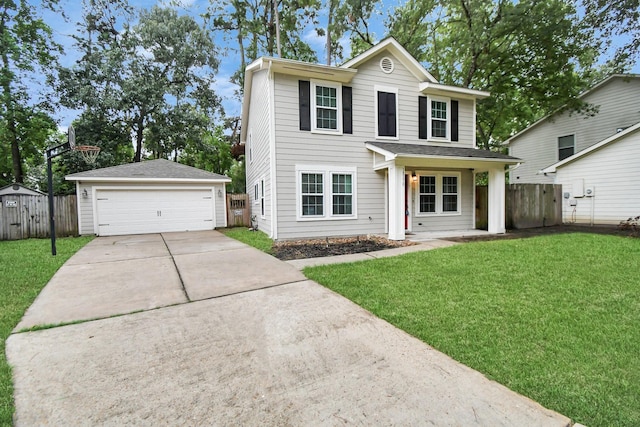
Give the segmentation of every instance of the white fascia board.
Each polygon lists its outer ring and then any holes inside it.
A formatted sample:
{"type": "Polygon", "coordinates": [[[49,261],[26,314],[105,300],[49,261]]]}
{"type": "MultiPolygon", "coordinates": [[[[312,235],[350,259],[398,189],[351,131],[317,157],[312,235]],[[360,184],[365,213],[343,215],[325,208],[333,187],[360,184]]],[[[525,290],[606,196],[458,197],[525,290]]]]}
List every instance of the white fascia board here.
{"type": "Polygon", "coordinates": [[[539,171],[540,174],[545,173],[555,173],[558,168],[577,160],[600,148],[637,131],[640,129],[640,122],[632,126],[601,141],[587,148],[582,150],[567,158],[553,164],[539,171]]]}
{"type": "Polygon", "coordinates": [[[71,181],[94,182],[107,182],[120,183],[124,182],[129,183],[166,183],[168,184],[175,183],[211,184],[228,183],[232,182],[230,178],[210,179],[200,179],[178,178],[134,178],[112,177],[74,177],[66,176],[65,179],[71,181]]]}
{"type": "Polygon", "coordinates": [[[428,92],[435,92],[457,96],[461,96],[469,98],[477,99],[481,99],[489,97],[490,93],[486,91],[483,91],[454,86],[445,85],[437,83],[429,82],[424,82],[419,85],[419,91],[423,93],[428,92]]]}
{"type": "Polygon", "coordinates": [[[367,143],[365,143],[365,147],[371,151],[372,151],[381,155],[385,157],[385,161],[391,161],[395,159],[396,159],[397,155],[388,151],[367,143]]]}
{"type": "Polygon", "coordinates": [[[496,163],[496,164],[500,163],[508,165],[522,163],[522,160],[516,160],[493,158],[469,157],[447,156],[424,155],[402,154],[397,154],[397,158],[398,160],[402,159],[404,161],[414,159],[426,159],[441,160],[460,161],[467,162],[496,163]]]}

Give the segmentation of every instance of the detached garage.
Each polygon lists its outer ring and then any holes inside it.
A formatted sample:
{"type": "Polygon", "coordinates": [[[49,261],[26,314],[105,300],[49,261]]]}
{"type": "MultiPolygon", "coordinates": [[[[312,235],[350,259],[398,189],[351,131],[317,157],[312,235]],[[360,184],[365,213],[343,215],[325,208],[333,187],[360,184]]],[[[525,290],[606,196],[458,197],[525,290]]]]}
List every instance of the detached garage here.
{"type": "Polygon", "coordinates": [[[231,182],[230,178],[166,160],[160,159],[82,172],[66,176],[66,180],[75,181],[78,204],[79,235],[95,234],[102,236],[183,231],[209,230],[226,226],[226,197],[225,184],[231,182]]]}

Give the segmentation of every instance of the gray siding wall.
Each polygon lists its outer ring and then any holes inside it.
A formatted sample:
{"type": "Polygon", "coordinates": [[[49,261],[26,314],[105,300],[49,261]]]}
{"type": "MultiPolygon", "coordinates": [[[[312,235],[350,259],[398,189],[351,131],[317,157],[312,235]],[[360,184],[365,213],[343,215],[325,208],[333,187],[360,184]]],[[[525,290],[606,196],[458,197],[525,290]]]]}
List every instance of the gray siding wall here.
{"type": "MultiPolygon", "coordinates": [[[[418,194],[417,183],[412,183],[410,205],[411,223],[413,232],[437,231],[462,230],[467,230],[474,229],[473,212],[474,208],[473,203],[475,188],[475,184],[473,181],[473,173],[467,169],[463,170],[452,170],[461,173],[461,185],[460,189],[461,205],[461,213],[456,215],[416,216],[417,204],[419,203],[418,194]]],[[[444,173],[449,172],[446,170],[433,170],[429,172],[444,173]]]]}
{"type": "Polygon", "coordinates": [[[272,237],[271,198],[271,178],[270,174],[271,164],[271,117],[270,112],[271,92],[269,76],[267,69],[253,74],[253,85],[251,95],[249,117],[247,125],[248,132],[247,137],[247,143],[245,155],[246,165],[246,183],[251,213],[257,220],[259,229],[272,237]],[[265,190],[265,218],[262,218],[260,200],[255,200],[254,184],[259,184],[264,178],[265,190]],[[250,147],[252,152],[250,157],[248,151],[250,147]]]}
{"type": "MultiPolygon", "coordinates": [[[[373,171],[373,154],[365,148],[365,141],[375,141],[375,109],[376,95],[373,89],[375,85],[398,88],[399,143],[429,144],[427,140],[418,139],[418,93],[419,81],[394,57],[395,68],[392,74],[386,74],[379,68],[379,60],[387,54],[374,58],[360,67],[350,84],[353,92],[353,134],[329,135],[299,130],[298,77],[276,74],[274,101],[275,109],[276,169],[278,186],[277,201],[278,239],[287,239],[379,233],[386,233],[386,171],[373,171]],[[296,167],[320,165],[357,168],[357,219],[302,221],[297,220],[296,203],[296,167]]],[[[448,146],[473,147],[475,142],[473,135],[473,101],[459,99],[459,142],[441,143],[448,146]]],[[[464,215],[453,220],[463,222],[473,213],[468,208],[472,203],[470,198],[463,203],[464,215]]],[[[452,218],[448,217],[440,222],[432,221],[435,226],[451,229],[456,227],[446,225],[452,218]]],[[[472,197],[472,185],[464,185],[465,198],[472,197]]],[[[471,219],[461,228],[470,228],[471,219]]]]}
{"type": "Polygon", "coordinates": [[[567,199],[563,199],[563,221],[590,224],[593,210],[593,223],[598,224],[612,224],[616,225],[630,217],[640,216],[640,198],[638,194],[640,179],[640,149],[640,130],[606,146],[578,160],[558,169],[555,183],[562,184],[562,191],[570,193],[571,199],[567,199]],[[584,189],[594,188],[595,197],[574,198],[574,185],[575,181],[582,181],[584,189]],[[572,198],[576,201],[576,207],[569,205],[572,198]]]}
{"type": "Polygon", "coordinates": [[[599,113],[592,117],[579,114],[566,112],[545,121],[516,139],[509,146],[510,155],[523,159],[524,163],[510,173],[510,183],[554,183],[554,178],[552,174],[546,176],[537,174],[538,171],[553,164],[558,161],[558,137],[575,134],[575,152],[580,151],[616,133],[617,128],[626,128],[640,121],[640,107],[638,101],[640,97],[640,79],[636,78],[626,81],[620,78],[614,78],[608,83],[585,96],[584,100],[599,107],[599,113]]]}
{"type": "Polygon", "coordinates": [[[78,220],[79,230],[79,234],[84,235],[88,235],[95,234],[94,226],[93,203],[93,192],[92,185],[90,184],[79,182],[77,186],[78,220]],[[86,198],[82,197],[83,190],[87,190],[88,197],[86,198]]]}

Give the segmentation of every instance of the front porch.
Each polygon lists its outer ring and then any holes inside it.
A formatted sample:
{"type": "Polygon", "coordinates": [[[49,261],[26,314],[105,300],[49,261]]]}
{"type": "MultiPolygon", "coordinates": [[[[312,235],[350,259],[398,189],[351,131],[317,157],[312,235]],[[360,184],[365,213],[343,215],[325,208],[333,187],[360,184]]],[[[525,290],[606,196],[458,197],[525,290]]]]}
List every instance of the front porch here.
{"type": "Polygon", "coordinates": [[[505,233],[505,167],[518,163],[518,159],[499,153],[472,148],[379,142],[369,142],[365,145],[373,154],[373,166],[375,170],[385,173],[386,180],[387,226],[388,238],[392,240],[405,240],[407,235],[422,236],[428,239],[427,234],[434,236],[443,233],[453,233],[452,237],[475,229],[475,179],[477,173],[488,172],[488,231],[483,233],[498,234],[505,233]]]}

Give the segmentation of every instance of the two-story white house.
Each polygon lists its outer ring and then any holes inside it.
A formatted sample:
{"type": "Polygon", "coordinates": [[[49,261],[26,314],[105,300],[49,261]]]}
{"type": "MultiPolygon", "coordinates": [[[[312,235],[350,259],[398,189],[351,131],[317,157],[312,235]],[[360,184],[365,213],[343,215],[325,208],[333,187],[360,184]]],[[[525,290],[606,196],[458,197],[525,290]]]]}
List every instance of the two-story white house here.
{"type": "Polygon", "coordinates": [[[598,108],[594,115],[561,110],[543,118],[506,140],[510,155],[520,158],[525,162],[510,170],[510,183],[553,183],[562,185],[563,195],[563,221],[572,223],[615,224],[630,217],[640,215],[640,199],[637,195],[640,170],[640,75],[615,74],[607,78],[580,95],[581,100],[598,108]]]}
{"type": "Polygon", "coordinates": [[[289,239],[386,233],[390,239],[404,240],[406,232],[465,230],[475,229],[475,173],[489,172],[489,233],[505,232],[504,198],[505,188],[505,167],[519,163],[517,158],[476,148],[476,101],[489,96],[487,92],[439,84],[395,39],[389,38],[340,66],[329,66],[284,59],[263,57],[250,64],[246,70],[242,116],[241,142],[245,144],[246,177],[252,213],[260,229],[274,239],[289,239]]]}

